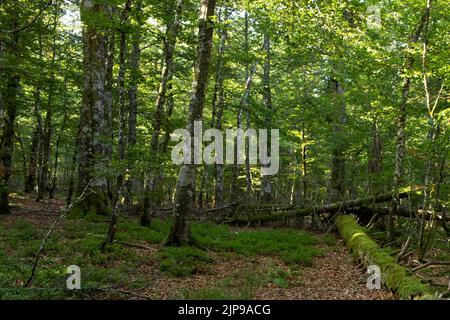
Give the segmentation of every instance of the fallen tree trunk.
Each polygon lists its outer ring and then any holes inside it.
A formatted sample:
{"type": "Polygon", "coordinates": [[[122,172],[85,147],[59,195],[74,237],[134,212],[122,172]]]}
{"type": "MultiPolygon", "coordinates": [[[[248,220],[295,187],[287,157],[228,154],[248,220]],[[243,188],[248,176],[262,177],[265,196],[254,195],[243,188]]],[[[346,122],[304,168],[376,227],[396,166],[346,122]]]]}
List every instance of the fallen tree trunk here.
{"type": "MultiPolygon", "coordinates": [[[[373,208],[365,206],[360,206],[362,207],[348,208],[345,212],[350,213],[360,216],[371,215],[377,215],[379,216],[388,215],[390,209],[382,207],[373,208]]],[[[404,207],[399,207],[396,213],[397,216],[401,216],[403,217],[410,218],[425,217],[425,219],[431,219],[432,212],[424,212],[421,210],[417,211],[415,210],[410,212],[408,208],[404,207]]],[[[441,213],[435,213],[435,220],[439,222],[443,221],[450,222],[450,217],[446,217],[441,213]]]]}
{"type": "MultiPolygon", "coordinates": [[[[246,223],[276,221],[288,218],[307,216],[316,213],[316,214],[323,213],[333,213],[346,210],[353,208],[358,207],[372,203],[378,203],[392,200],[393,193],[386,193],[373,196],[360,198],[338,202],[315,208],[298,208],[291,206],[277,206],[273,205],[259,206],[238,206],[235,211],[235,216],[230,219],[227,223],[235,223],[239,224],[246,223]],[[264,213],[251,215],[254,212],[262,212],[264,213]]],[[[401,198],[408,197],[409,192],[403,192],[399,194],[401,198]]]]}
{"type": "Polygon", "coordinates": [[[410,271],[396,263],[394,258],[389,253],[382,249],[366,234],[366,230],[358,224],[352,216],[346,215],[341,215],[336,220],[336,224],[339,231],[347,246],[354,256],[366,266],[372,265],[376,265],[380,268],[382,280],[389,290],[401,299],[435,299],[431,287],[422,283],[420,279],[412,275],[410,271]]]}
{"type": "MultiPolygon", "coordinates": [[[[198,208],[192,209],[192,214],[195,216],[208,215],[212,214],[216,212],[225,211],[230,211],[234,210],[235,207],[239,205],[238,201],[221,206],[221,207],[202,209],[198,208]]],[[[159,208],[154,210],[153,214],[162,215],[166,215],[164,214],[168,213],[172,214],[174,207],[171,207],[167,208],[159,208]]]]}

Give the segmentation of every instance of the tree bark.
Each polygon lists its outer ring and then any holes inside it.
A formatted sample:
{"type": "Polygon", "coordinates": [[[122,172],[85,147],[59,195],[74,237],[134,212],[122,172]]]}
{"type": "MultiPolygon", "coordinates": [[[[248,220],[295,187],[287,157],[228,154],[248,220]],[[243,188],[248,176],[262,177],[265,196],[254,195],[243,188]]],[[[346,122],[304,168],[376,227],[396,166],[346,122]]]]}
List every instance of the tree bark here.
{"type": "Polygon", "coordinates": [[[78,153],[80,148],[79,147],[81,125],[81,124],[82,123],[79,123],[77,133],[75,140],[75,144],[71,160],[70,168],[69,170],[70,174],[68,190],[66,200],[66,205],[70,205],[72,203],[72,199],[75,191],[76,186],[75,183],[75,172],[77,167],[78,153]]]}
{"type": "Polygon", "coordinates": [[[25,184],[25,192],[30,193],[34,191],[36,186],[37,159],[38,157],[40,129],[38,125],[36,125],[33,131],[31,139],[30,152],[28,167],[25,184]]]}
{"type": "Polygon", "coordinates": [[[337,79],[331,78],[330,83],[334,104],[334,110],[332,122],[333,123],[332,127],[333,137],[340,140],[334,142],[332,151],[331,168],[330,191],[330,200],[333,202],[343,200],[345,196],[345,155],[344,144],[341,140],[343,128],[347,120],[346,111],[346,104],[344,94],[344,90],[341,84],[337,79]]]}
{"type": "Polygon", "coordinates": [[[187,127],[191,137],[191,161],[182,165],[179,176],[175,198],[174,222],[168,238],[167,245],[178,246],[191,243],[190,230],[189,226],[186,221],[186,217],[191,213],[192,207],[191,208],[194,191],[194,183],[196,167],[194,163],[194,121],[202,121],[207,84],[211,52],[213,32],[213,24],[212,17],[214,13],[216,2],[215,0],[201,0],[201,11],[199,21],[199,30],[198,35],[199,41],[198,54],[195,72],[195,79],[193,83],[191,97],[189,105],[189,111],[187,127]]]}
{"type": "MultiPolygon", "coordinates": [[[[119,44],[119,70],[117,84],[119,99],[119,120],[118,143],[118,157],[121,162],[125,161],[125,148],[127,125],[127,115],[126,104],[125,83],[126,63],[127,43],[127,37],[126,28],[128,24],[128,19],[131,8],[131,0],[128,0],[125,4],[125,6],[122,12],[119,44]]],[[[117,190],[121,189],[124,179],[124,173],[120,172],[117,179],[117,190]]]]}
{"type": "Polygon", "coordinates": [[[368,173],[368,178],[369,182],[368,187],[368,193],[370,194],[377,193],[381,191],[380,175],[382,166],[382,148],[380,135],[379,131],[378,118],[374,118],[372,124],[372,142],[371,146],[369,150],[368,173]]]}
{"type": "MultiPolygon", "coordinates": [[[[313,214],[327,213],[344,212],[353,208],[359,207],[373,203],[377,203],[389,201],[392,199],[393,193],[388,193],[384,194],[381,194],[374,196],[360,198],[328,204],[324,206],[315,208],[300,208],[293,206],[279,206],[270,204],[254,206],[239,206],[236,210],[237,213],[257,213],[257,214],[245,216],[236,216],[228,222],[233,223],[246,223],[253,222],[276,221],[288,218],[307,216],[313,214]]],[[[402,198],[408,197],[409,192],[403,192],[398,195],[402,198]]]]}
{"type": "Polygon", "coordinates": [[[56,189],[57,180],[58,174],[59,154],[61,141],[62,136],[65,129],[68,116],[65,114],[63,119],[58,137],[55,146],[55,153],[54,158],[55,156],[53,167],[53,175],[51,185],[49,188],[49,196],[50,198],[54,198],[54,193],[56,189]]]}
{"type": "Polygon", "coordinates": [[[55,13],[54,20],[53,32],[52,55],[50,67],[50,75],[48,91],[48,97],[45,121],[44,124],[41,148],[40,150],[42,154],[42,161],[39,172],[38,193],[36,201],[42,200],[46,191],[48,190],[48,179],[50,163],[51,146],[51,142],[53,130],[52,122],[53,114],[53,101],[55,82],[56,81],[55,77],[56,51],[57,26],[59,18],[58,14],[55,13]]]}
{"type": "Polygon", "coordinates": [[[156,102],[153,124],[153,131],[150,145],[150,149],[152,156],[149,166],[148,175],[148,179],[145,193],[141,219],[141,225],[146,226],[150,226],[150,220],[149,213],[152,202],[156,202],[158,195],[156,183],[157,183],[159,159],[159,139],[162,126],[164,111],[168,90],[171,86],[174,69],[173,61],[175,52],[176,40],[178,33],[180,22],[180,17],[183,5],[183,0],[177,0],[174,18],[172,22],[168,25],[164,41],[164,67],[162,68],[161,81],[156,102]]]}
{"type": "MultiPolygon", "coordinates": [[[[223,25],[220,30],[221,37],[220,41],[216,85],[215,92],[217,92],[217,100],[214,102],[218,103],[212,107],[216,110],[216,117],[215,126],[217,130],[222,130],[222,119],[224,108],[224,91],[223,84],[225,77],[225,69],[224,55],[226,47],[227,35],[227,30],[225,25],[223,25]]],[[[224,202],[224,168],[223,164],[215,164],[215,178],[216,182],[215,187],[215,207],[222,207],[224,202]]],[[[229,13],[225,12],[224,17],[225,22],[228,18],[228,14],[229,13]]],[[[219,19],[219,23],[224,22],[219,19]]]]}
{"type": "MultiPolygon", "coordinates": [[[[105,107],[105,127],[104,131],[105,147],[104,145],[105,151],[104,152],[105,158],[112,158],[113,154],[113,150],[112,141],[114,141],[114,134],[113,105],[114,95],[113,91],[114,83],[114,71],[116,43],[116,34],[115,30],[109,30],[107,37],[107,57],[106,62],[105,107]]],[[[107,193],[110,198],[113,198],[113,183],[112,179],[108,177],[106,183],[107,181],[107,193]]],[[[113,7],[111,12],[115,13],[117,8],[113,7]]]]}
{"type": "MultiPolygon", "coordinates": [[[[140,55],[141,51],[140,47],[141,39],[142,10],[141,5],[141,1],[137,1],[132,11],[132,15],[136,19],[137,25],[133,31],[132,38],[132,46],[130,58],[130,84],[128,92],[129,98],[128,123],[128,134],[127,141],[129,145],[128,153],[134,160],[134,147],[136,146],[137,138],[136,127],[137,129],[138,98],[138,87],[140,76],[140,55]]],[[[130,171],[126,179],[125,201],[127,205],[130,205],[132,201],[133,189],[137,184],[137,179],[135,175],[137,173],[130,171]]]]}
{"type": "MultiPolygon", "coordinates": [[[[14,147],[14,125],[17,112],[17,97],[19,90],[20,77],[17,71],[13,69],[8,69],[0,75],[5,84],[0,89],[0,130],[1,128],[0,142],[0,214],[10,214],[9,201],[9,183],[11,175],[12,165],[12,158],[14,147]]],[[[9,60],[18,55],[17,50],[19,38],[18,32],[14,32],[3,44],[5,50],[1,54],[8,55],[7,59],[9,60]]],[[[14,31],[19,25],[19,19],[18,10],[14,4],[8,16],[9,20],[7,24],[14,31]]]]}
{"type": "MultiPolygon", "coordinates": [[[[270,132],[272,125],[272,114],[273,110],[270,78],[271,64],[271,55],[270,38],[267,32],[264,35],[264,40],[265,46],[264,46],[266,57],[265,55],[264,72],[262,81],[263,85],[263,95],[265,111],[265,122],[266,130],[268,130],[268,138],[267,145],[268,155],[270,156],[271,152],[270,148],[271,142],[271,137],[270,132]]],[[[260,198],[263,203],[270,203],[273,198],[272,189],[272,185],[271,176],[262,174],[261,189],[261,194],[260,198]]]]}
{"type": "Polygon", "coordinates": [[[107,47],[108,31],[102,23],[102,19],[94,19],[99,23],[94,23],[93,16],[102,16],[105,20],[111,13],[111,7],[107,5],[85,0],[81,1],[81,15],[85,28],[83,34],[83,40],[85,49],[84,54],[83,105],[80,119],[79,160],[78,193],[82,192],[89,183],[94,193],[84,198],[78,206],[82,212],[94,212],[98,214],[106,214],[111,211],[108,193],[108,185],[106,177],[107,167],[107,161],[106,152],[108,148],[106,125],[106,109],[105,98],[107,78],[107,64],[108,52],[107,47]]]}
{"type": "MultiPolygon", "coordinates": [[[[252,180],[250,162],[249,146],[247,143],[245,151],[246,153],[245,167],[246,183],[246,187],[247,197],[251,198],[250,197],[252,192],[252,180]]],[[[245,52],[249,52],[249,21],[248,12],[245,12],[244,21],[244,39],[245,37],[244,48],[245,52]]],[[[250,112],[247,110],[245,111],[246,119],[246,130],[249,130],[251,126],[250,112]]],[[[246,63],[245,78],[247,80],[249,76],[250,72],[250,67],[248,63],[246,63]]]]}

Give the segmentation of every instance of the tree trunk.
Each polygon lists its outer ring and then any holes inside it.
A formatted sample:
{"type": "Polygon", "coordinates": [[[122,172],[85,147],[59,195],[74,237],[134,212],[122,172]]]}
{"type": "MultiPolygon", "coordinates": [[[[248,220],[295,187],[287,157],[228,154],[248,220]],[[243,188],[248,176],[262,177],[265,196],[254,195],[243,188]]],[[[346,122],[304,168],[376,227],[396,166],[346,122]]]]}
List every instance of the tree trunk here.
{"type": "Polygon", "coordinates": [[[177,0],[174,19],[168,26],[164,40],[164,66],[162,69],[161,81],[156,102],[155,112],[153,122],[153,131],[150,145],[150,149],[152,156],[149,166],[148,176],[141,219],[141,225],[147,226],[150,225],[150,219],[149,215],[150,207],[157,199],[158,195],[156,183],[157,183],[159,159],[159,138],[161,131],[166,100],[169,87],[170,89],[173,76],[174,68],[173,62],[175,50],[176,40],[178,33],[180,22],[180,17],[182,10],[183,0],[177,0]]]}
{"type": "MultiPolygon", "coordinates": [[[[394,188],[397,192],[394,194],[391,205],[391,213],[388,217],[388,241],[391,242],[395,240],[395,233],[394,218],[397,209],[400,205],[400,199],[398,196],[398,190],[402,187],[403,163],[405,152],[405,138],[406,114],[410,87],[411,77],[406,74],[412,67],[414,60],[414,56],[409,52],[406,53],[405,63],[400,71],[404,79],[403,81],[401,95],[401,100],[398,113],[398,117],[396,121],[397,126],[396,145],[394,168],[394,188]]],[[[410,44],[416,43],[425,26],[428,22],[431,8],[431,0],[427,0],[427,4],[415,31],[412,35],[410,40],[410,44]]]]}
{"type": "Polygon", "coordinates": [[[382,159],[382,148],[379,130],[378,121],[376,117],[372,123],[372,142],[371,146],[369,150],[368,173],[368,181],[369,179],[368,188],[368,193],[370,194],[379,193],[381,190],[380,175],[381,171],[382,159]]]}
{"type": "Polygon", "coordinates": [[[102,25],[102,21],[94,24],[94,16],[111,14],[111,9],[108,5],[100,4],[93,4],[89,1],[85,0],[81,3],[82,22],[86,25],[83,34],[84,48],[84,77],[82,110],[80,120],[79,159],[78,192],[81,193],[88,184],[94,193],[84,198],[79,207],[82,212],[94,212],[98,214],[107,214],[111,210],[106,176],[108,159],[105,157],[108,146],[106,135],[106,109],[105,98],[107,78],[107,64],[108,52],[107,48],[108,30],[102,25]]]}
{"type": "MultiPolygon", "coordinates": [[[[109,30],[107,37],[107,48],[106,71],[105,97],[104,95],[105,103],[105,127],[104,131],[105,143],[105,149],[104,153],[105,157],[111,159],[113,155],[113,150],[112,141],[114,141],[114,132],[113,109],[113,104],[114,96],[113,98],[114,76],[115,52],[116,39],[116,35],[115,30],[109,30]]],[[[107,193],[109,198],[113,199],[113,184],[115,181],[108,177],[106,182],[107,184],[107,193]]],[[[112,9],[112,13],[116,13],[116,9],[114,6],[112,9]]]]}
{"type": "Polygon", "coordinates": [[[377,265],[381,270],[386,286],[400,298],[408,300],[420,297],[426,299],[434,299],[433,290],[430,286],[421,283],[419,278],[410,275],[410,271],[396,263],[395,258],[391,256],[389,252],[379,248],[377,244],[367,235],[365,229],[359,226],[353,217],[346,215],[338,217],[336,223],[338,229],[347,246],[364,265],[377,265]]]}
{"type": "Polygon", "coordinates": [[[54,198],[54,193],[56,189],[57,179],[58,174],[59,154],[61,139],[66,126],[66,123],[68,118],[67,113],[64,116],[63,121],[61,125],[60,131],[55,145],[55,157],[53,167],[53,174],[51,186],[49,189],[49,196],[50,198],[54,198]]]}
{"type": "MultiPolygon", "coordinates": [[[[216,84],[215,92],[217,92],[217,100],[214,102],[218,103],[213,107],[216,111],[216,118],[215,125],[217,130],[222,130],[222,119],[224,108],[224,92],[223,83],[225,78],[224,61],[224,55],[226,46],[227,36],[227,31],[226,26],[222,26],[221,31],[220,29],[221,37],[219,51],[218,64],[216,84]]],[[[215,187],[215,207],[222,207],[224,202],[224,168],[223,164],[215,164],[215,178],[216,182],[215,187]]],[[[225,22],[228,18],[228,13],[225,11],[224,20],[225,22]]],[[[220,18],[218,23],[221,23],[220,18]]]]}
{"type": "MultiPolygon", "coordinates": [[[[245,151],[246,153],[245,167],[246,183],[246,187],[247,197],[250,198],[252,190],[252,180],[250,162],[249,146],[247,143],[245,151]]],[[[249,21],[248,14],[249,13],[245,12],[245,16],[244,35],[245,39],[244,48],[245,52],[249,52],[249,21]]],[[[249,110],[245,110],[246,120],[246,130],[249,130],[251,126],[251,121],[250,114],[249,110]]],[[[250,72],[249,63],[246,64],[245,79],[247,80],[249,76],[250,72]]]]}
{"type": "Polygon", "coordinates": [[[30,152],[28,167],[25,184],[25,192],[30,193],[34,191],[36,186],[37,159],[38,158],[39,142],[40,130],[39,125],[36,125],[33,131],[31,139],[30,152]]]}
{"type": "MultiPolygon", "coordinates": [[[[437,122],[434,116],[434,112],[439,100],[444,84],[444,79],[443,81],[439,93],[433,106],[431,105],[430,92],[428,86],[428,79],[427,75],[428,69],[427,61],[428,47],[428,40],[427,36],[428,24],[429,20],[425,24],[422,38],[423,40],[422,64],[423,70],[423,81],[425,96],[425,103],[427,107],[428,115],[428,121],[430,125],[429,131],[427,137],[430,147],[428,154],[428,158],[426,167],[426,171],[424,179],[424,187],[423,210],[431,209],[432,211],[436,208],[432,205],[433,191],[433,178],[435,169],[436,157],[436,139],[438,139],[439,130],[437,130],[437,122]]],[[[419,220],[420,224],[418,238],[418,260],[423,262],[429,242],[426,238],[426,224],[429,223],[434,224],[434,217],[428,220],[423,215],[419,220]]],[[[428,2],[426,6],[430,6],[428,2]]]]}
{"type": "Polygon", "coordinates": [[[330,83],[334,103],[334,107],[332,121],[333,125],[332,126],[333,137],[338,140],[333,143],[331,166],[330,193],[330,200],[333,202],[343,200],[345,196],[345,156],[344,143],[338,139],[342,136],[342,132],[346,121],[346,104],[344,94],[344,90],[341,84],[337,79],[331,78],[330,83]]]}
{"type": "Polygon", "coordinates": [[[194,125],[195,121],[201,121],[203,116],[203,110],[205,99],[209,68],[211,52],[213,32],[213,18],[216,0],[201,0],[201,11],[199,21],[199,27],[198,36],[199,40],[198,55],[195,71],[195,79],[193,83],[192,92],[189,107],[189,111],[187,127],[191,137],[191,161],[182,165],[179,176],[175,198],[174,222],[166,245],[171,245],[178,246],[191,243],[190,232],[189,226],[186,222],[186,217],[190,214],[191,210],[192,199],[194,192],[194,183],[196,167],[194,163],[194,125]]]}
{"type": "MultiPolygon", "coordinates": [[[[250,127],[250,113],[248,107],[248,102],[250,95],[250,91],[253,83],[253,79],[256,72],[257,63],[255,61],[251,67],[249,73],[246,72],[246,80],[244,93],[240,101],[238,114],[237,119],[237,124],[238,128],[242,129],[242,116],[244,109],[246,112],[246,128],[249,129],[250,127]]],[[[231,186],[231,194],[234,198],[238,196],[237,185],[237,178],[239,171],[238,164],[234,167],[231,186]]],[[[248,144],[246,144],[246,170],[248,170],[248,175],[246,172],[246,188],[251,191],[251,185],[250,162],[249,151],[248,144]]],[[[237,157],[237,147],[235,144],[235,149],[234,153],[237,157]]],[[[265,41],[264,39],[263,50],[265,47],[265,41]]]]}
{"type": "MultiPolygon", "coordinates": [[[[373,203],[377,203],[389,201],[392,199],[393,193],[387,193],[366,197],[360,198],[328,204],[321,207],[307,208],[300,208],[293,206],[278,206],[271,204],[262,204],[255,206],[240,206],[236,208],[237,214],[242,213],[245,214],[241,216],[237,215],[228,222],[232,223],[243,223],[273,221],[279,221],[288,218],[307,216],[312,214],[327,213],[344,212],[347,210],[351,210],[356,207],[366,206],[373,203]],[[249,213],[253,213],[254,215],[249,215],[249,213]]],[[[400,198],[404,198],[409,196],[409,192],[403,192],[399,194],[400,198]]]]}
{"type": "MultiPolygon", "coordinates": [[[[140,76],[140,55],[141,29],[140,27],[142,23],[141,2],[137,1],[132,14],[135,18],[137,23],[136,30],[133,31],[132,38],[132,46],[130,58],[130,85],[128,93],[129,97],[128,124],[128,135],[127,140],[129,147],[131,157],[134,158],[134,147],[136,146],[137,138],[136,128],[137,126],[138,100],[138,87],[140,76]]],[[[134,173],[130,172],[126,180],[125,203],[129,206],[132,201],[133,187],[137,185],[137,180],[134,173]]]]}
{"type": "MultiPolygon", "coordinates": [[[[1,131],[0,140],[0,214],[6,214],[10,213],[9,202],[9,181],[11,176],[12,162],[12,158],[14,147],[14,126],[17,110],[17,97],[19,90],[19,84],[20,80],[19,75],[16,70],[10,69],[3,72],[0,76],[5,83],[0,89],[0,127],[1,131]]],[[[3,44],[4,48],[4,52],[10,59],[17,56],[17,47],[19,39],[18,33],[14,32],[3,44]]],[[[18,26],[18,12],[16,7],[14,6],[8,17],[9,19],[8,24],[14,31],[18,26]]]]}
{"type": "MultiPolygon", "coordinates": [[[[122,14],[121,21],[119,48],[119,70],[117,83],[119,98],[119,120],[118,143],[118,157],[121,162],[125,161],[125,139],[127,127],[127,114],[126,105],[125,82],[126,63],[127,43],[127,36],[125,28],[127,27],[129,13],[131,9],[131,0],[128,0],[125,4],[122,14]]],[[[124,176],[123,172],[120,172],[117,179],[117,190],[122,188],[122,185],[124,180],[124,176]]]]}
{"type": "MultiPolygon", "coordinates": [[[[41,162],[40,149],[41,149],[43,133],[42,132],[42,118],[40,113],[41,111],[41,89],[40,85],[37,85],[34,92],[34,112],[36,119],[36,126],[33,132],[32,137],[32,143],[30,147],[30,153],[28,171],[27,178],[25,184],[25,191],[28,193],[35,191],[37,184],[38,179],[37,176],[38,170],[38,166],[41,162]]],[[[39,58],[42,62],[43,56],[42,39],[42,35],[39,35],[39,58]]]]}
{"type": "Polygon", "coordinates": [[[53,35],[52,54],[50,69],[51,74],[49,79],[48,96],[46,114],[43,131],[42,142],[40,150],[42,154],[42,161],[39,172],[38,193],[36,201],[39,201],[43,199],[45,194],[48,189],[48,179],[50,163],[51,146],[51,142],[53,130],[52,122],[53,114],[53,101],[55,82],[56,46],[57,30],[56,30],[59,17],[56,13],[54,19],[53,35]]]}
{"type": "Polygon", "coordinates": [[[306,142],[305,133],[305,129],[303,125],[301,132],[302,140],[302,147],[301,151],[302,157],[301,155],[302,171],[302,191],[303,203],[306,203],[308,194],[308,186],[307,175],[308,171],[307,166],[307,156],[308,158],[307,152],[308,148],[306,142]]]}
{"type": "Polygon", "coordinates": [[[78,155],[79,147],[81,124],[82,123],[79,123],[77,133],[75,140],[75,144],[72,156],[71,161],[69,172],[70,177],[69,179],[69,183],[66,201],[66,205],[70,205],[72,203],[72,199],[74,194],[76,185],[75,184],[75,173],[77,166],[78,155]]]}
{"type": "MultiPolygon", "coordinates": [[[[271,153],[270,147],[271,143],[271,137],[270,133],[271,127],[273,107],[272,106],[272,100],[270,79],[271,59],[271,54],[270,39],[268,33],[264,33],[264,38],[265,48],[266,54],[264,66],[264,72],[262,81],[263,85],[263,95],[265,111],[265,129],[269,131],[267,142],[267,151],[269,157],[271,153]]],[[[261,189],[261,196],[260,198],[263,203],[269,203],[273,200],[272,187],[271,176],[262,174],[261,189]]]]}

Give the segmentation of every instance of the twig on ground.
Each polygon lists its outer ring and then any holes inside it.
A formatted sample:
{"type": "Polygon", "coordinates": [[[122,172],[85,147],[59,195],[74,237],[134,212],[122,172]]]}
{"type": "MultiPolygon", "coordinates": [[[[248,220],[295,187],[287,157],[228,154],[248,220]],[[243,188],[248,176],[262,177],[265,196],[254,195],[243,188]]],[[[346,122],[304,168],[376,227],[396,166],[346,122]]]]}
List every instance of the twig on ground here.
{"type": "Polygon", "coordinates": [[[60,220],[64,219],[73,207],[73,206],[82,201],[85,197],[92,193],[86,193],[92,181],[92,179],[86,186],[83,191],[78,198],[65,208],[63,209],[61,214],[54,220],[50,228],[41,243],[40,247],[36,253],[31,273],[27,281],[23,287],[29,287],[31,284],[35,274],[38,264],[39,260],[47,242],[51,234],[60,220]]]}
{"type": "Polygon", "coordinates": [[[116,243],[124,245],[130,247],[142,249],[149,250],[153,250],[153,248],[138,244],[135,244],[122,241],[116,240],[114,240],[113,243],[116,243]]]}
{"type": "Polygon", "coordinates": [[[430,266],[439,265],[450,265],[450,261],[428,261],[427,263],[420,265],[412,269],[412,272],[415,272],[422,269],[426,268],[430,266]]]}
{"type": "Polygon", "coordinates": [[[408,237],[403,246],[399,254],[397,255],[396,259],[396,263],[397,263],[401,262],[404,258],[405,253],[408,248],[409,244],[410,244],[411,236],[408,236],[408,237]]]}

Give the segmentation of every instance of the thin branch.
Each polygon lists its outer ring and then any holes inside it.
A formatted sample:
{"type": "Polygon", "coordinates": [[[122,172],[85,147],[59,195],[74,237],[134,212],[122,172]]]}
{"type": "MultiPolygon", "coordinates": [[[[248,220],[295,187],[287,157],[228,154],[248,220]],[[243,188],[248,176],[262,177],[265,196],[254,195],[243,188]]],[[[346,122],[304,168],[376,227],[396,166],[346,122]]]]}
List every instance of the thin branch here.
{"type": "Polygon", "coordinates": [[[43,6],[38,13],[32,20],[21,27],[18,27],[12,30],[6,31],[8,30],[3,30],[3,32],[8,33],[16,34],[22,32],[36,22],[36,21],[41,15],[45,10],[53,4],[53,0],[51,0],[43,6]]]}
{"type": "Polygon", "coordinates": [[[31,284],[36,271],[41,254],[45,247],[46,243],[57,224],[60,220],[64,219],[73,207],[75,205],[80,202],[93,192],[86,193],[90,185],[93,180],[91,180],[86,186],[83,191],[78,198],[65,208],[63,209],[61,214],[54,220],[52,225],[45,236],[41,243],[40,247],[36,253],[31,273],[24,287],[29,287],[31,284]]]}
{"type": "Polygon", "coordinates": [[[141,295],[131,291],[127,291],[118,289],[106,288],[89,288],[84,290],[89,291],[98,291],[108,293],[108,292],[131,296],[144,300],[148,300],[151,299],[147,296],[141,295]]]}
{"type": "Polygon", "coordinates": [[[409,244],[410,244],[411,236],[409,236],[402,247],[401,251],[400,252],[397,256],[396,258],[396,262],[398,263],[403,260],[405,253],[408,248],[409,244]]]}
{"type": "Polygon", "coordinates": [[[431,117],[434,117],[435,110],[436,108],[441,95],[444,87],[445,80],[443,78],[440,89],[437,96],[435,100],[432,108],[430,114],[431,117]]]}
{"type": "Polygon", "coordinates": [[[450,261],[430,261],[426,263],[416,267],[411,270],[414,272],[415,272],[422,269],[426,268],[430,266],[439,265],[450,265],[450,261]]]}
{"type": "Polygon", "coordinates": [[[148,250],[153,250],[153,248],[143,245],[130,243],[118,240],[113,240],[113,243],[116,243],[124,245],[129,247],[141,249],[148,250]]]}

